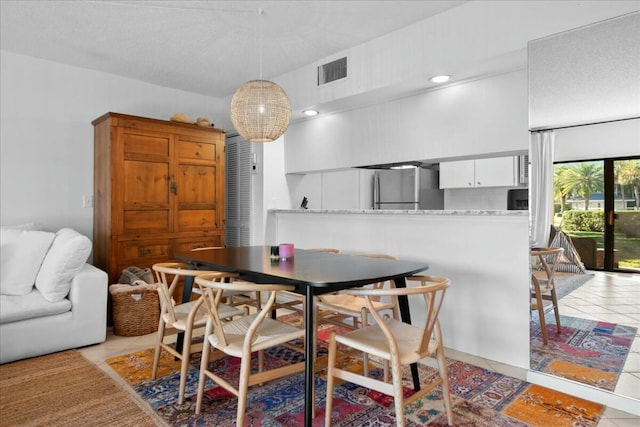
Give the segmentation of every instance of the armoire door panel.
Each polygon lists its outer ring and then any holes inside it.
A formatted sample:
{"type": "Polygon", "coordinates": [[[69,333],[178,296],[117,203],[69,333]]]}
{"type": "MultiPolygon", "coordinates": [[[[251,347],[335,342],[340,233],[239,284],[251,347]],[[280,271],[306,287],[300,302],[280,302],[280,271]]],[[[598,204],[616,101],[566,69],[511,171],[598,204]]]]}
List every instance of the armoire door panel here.
{"type": "Polygon", "coordinates": [[[217,199],[216,188],[216,168],[212,166],[199,166],[180,164],[177,176],[178,195],[179,203],[181,207],[185,204],[202,203],[211,203],[217,199]]]}
{"type": "Polygon", "coordinates": [[[169,158],[170,154],[171,138],[167,135],[160,135],[131,133],[125,132],[123,136],[124,144],[124,156],[131,155],[140,154],[149,156],[169,158]]]}
{"type": "Polygon", "coordinates": [[[124,179],[125,184],[124,189],[123,202],[126,206],[131,203],[136,203],[141,206],[148,205],[164,206],[168,208],[169,203],[170,177],[169,164],[165,163],[144,161],[136,161],[124,160],[124,179]]]}
{"type": "Polygon", "coordinates": [[[201,209],[197,210],[180,210],[178,214],[178,231],[181,232],[189,231],[208,230],[220,227],[218,226],[216,219],[216,210],[204,210],[201,209]]]}
{"type": "Polygon", "coordinates": [[[134,210],[128,211],[124,210],[124,220],[123,222],[125,234],[154,233],[162,233],[171,232],[170,214],[169,210],[134,210]]]}

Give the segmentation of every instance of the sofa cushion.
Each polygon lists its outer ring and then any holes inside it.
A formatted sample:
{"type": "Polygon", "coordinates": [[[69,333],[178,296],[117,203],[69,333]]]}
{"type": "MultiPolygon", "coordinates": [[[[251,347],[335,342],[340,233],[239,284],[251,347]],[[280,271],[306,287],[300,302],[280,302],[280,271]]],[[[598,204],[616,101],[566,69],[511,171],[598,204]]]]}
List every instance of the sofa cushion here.
{"type": "Polygon", "coordinates": [[[0,295],[0,324],[8,323],[28,319],[54,315],[68,312],[71,308],[71,303],[68,299],[64,299],[56,303],[52,303],[46,300],[37,289],[33,288],[29,294],[21,296],[5,295],[0,295]]]}
{"type": "Polygon", "coordinates": [[[39,272],[35,281],[35,285],[45,299],[51,302],[57,302],[65,298],[69,292],[72,279],[81,269],[88,258],[92,248],[91,241],[85,236],[70,228],[62,228],[55,234],[55,238],[50,248],[45,257],[39,272]]]}
{"type": "Polygon", "coordinates": [[[50,246],[55,237],[54,233],[44,231],[26,230],[7,228],[3,227],[0,231],[0,294],[7,295],[25,295],[31,292],[41,265],[50,246]]]}

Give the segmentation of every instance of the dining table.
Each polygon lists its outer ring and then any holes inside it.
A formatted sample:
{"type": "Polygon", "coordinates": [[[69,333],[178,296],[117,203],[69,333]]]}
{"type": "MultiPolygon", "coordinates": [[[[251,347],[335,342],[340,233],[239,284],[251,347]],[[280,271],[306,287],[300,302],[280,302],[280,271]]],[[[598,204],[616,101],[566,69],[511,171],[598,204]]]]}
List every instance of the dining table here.
{"type": "MultiPolygon", "coordinates": [[[[313,354],[316,332],[313,328],[315,296],[389,280],[394,281],[396,287],[406,287],[405,278],[428,269],[428,263],[421,261],[383,259],[314,251],[295,248],[293,257],[285,259],[273,259],[270,246],[238,246],[206,249],[175,254],[176,258],[190,264],[195,268],[237,273],[240,279],[256,283],[271,284],[275,283],[294,285],[294,292],[305,296],[306,308],[304,314],[305,336],[305,400],[304,404],[305,426],[311,426],[313,416],[314,358],[307,356],[313,354]]],[[[399,298],[398,303],[402,322],[411,323],[411,318],[407,296],[399,298]]],[[[190,301],[194,279],[184,281],[183,301],[190,301]]],[[[419,383],[417,365],[413,363],[411,370],[415,389],[419,391],[419,383]]]]}

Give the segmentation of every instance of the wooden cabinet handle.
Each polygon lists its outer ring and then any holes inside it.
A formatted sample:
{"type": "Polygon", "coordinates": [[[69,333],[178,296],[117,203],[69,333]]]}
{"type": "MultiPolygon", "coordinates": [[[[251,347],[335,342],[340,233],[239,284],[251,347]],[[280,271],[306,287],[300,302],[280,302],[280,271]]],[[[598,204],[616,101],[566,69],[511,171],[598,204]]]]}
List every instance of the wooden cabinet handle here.
{"type": "Polygon", "coordinates": [[[151,249],[146,247],[140,247],[138,251],[140,256],[143,256],[151,254],[151,249]]]}
{"type": "Polygon", "coordinates": [[[175,195],[177,195],[177,185],[175,181],[172,181],[170,185],[170,192],[175,195]]]}

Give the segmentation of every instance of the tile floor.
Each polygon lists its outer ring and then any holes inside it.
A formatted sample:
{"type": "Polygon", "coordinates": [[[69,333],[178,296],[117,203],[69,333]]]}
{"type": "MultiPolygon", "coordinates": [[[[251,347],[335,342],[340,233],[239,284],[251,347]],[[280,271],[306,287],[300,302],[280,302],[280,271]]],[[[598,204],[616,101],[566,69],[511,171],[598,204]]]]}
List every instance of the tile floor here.
{"type": "MultiPolygon", "coordinates": [[[[619,394],[638,399],[640,404],[640,273],[615,273],[599,271],[590,271],[595,277],[559,301],[559,307],[560,313],[570,316],[622,324],[635,327],[639,331],[633,343],[622,373],[614,391],[619,394]]],[[[636,417],[608,408],[604,419],[599,423],[599,427],[624,427],[629,426],[640,427],[640,417],[636,417]]]]}
{"type": "MultiPolygon", "coordinates": [[[[640,330],[640,274],[618,274],[603,272],[594,272],[594,278],[561,300],[560,307],[561,313],[580,317],[626,324],[636,327],[640,330]]],[[[109,329],[106,342],[101,344],[84,348],[80,350],[85,357],[97,365],[118,382],[124,386],[124,382],[109,366],[105,361],[111,357],[147,348],[153,347],[156,333],[137,337],[121,337],[113,335],[109,329]]],[[[640,398],[640,341],[638,337],[635,341],[616,390],[629,396],[640,398]]],[[[452,350],[447,350],[447,357],[462,361],[520,379],[525,380],[527,375],[525,370],[452,350]]],[[[640,418],[614,409],[608,408],[597,427],[640,427],[640,418]]],[[[139,403],[157,420],[159,425],[166,425],[136,396],[139,403]]]]}

